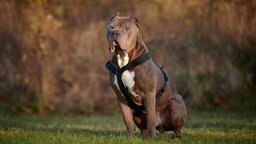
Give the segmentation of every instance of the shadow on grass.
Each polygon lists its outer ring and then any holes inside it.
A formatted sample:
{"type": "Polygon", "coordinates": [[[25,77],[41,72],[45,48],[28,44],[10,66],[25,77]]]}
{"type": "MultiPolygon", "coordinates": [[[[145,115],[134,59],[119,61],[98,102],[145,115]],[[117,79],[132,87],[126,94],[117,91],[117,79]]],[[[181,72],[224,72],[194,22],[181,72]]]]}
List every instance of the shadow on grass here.
{"type": "Polygon", "coordinates": [[[33,124],[21,124],[6,122],[1,121],[0,128],[5,129],[16,128],[28,131],[39,132],[51,132],[53,133],[62,132],[76,134],[94,135],[97,136],[105,136],[109,135],[114,136],[124,136],[126,135],[126,131],[122,130],[108,130],[103,128],[101,129],[80,128],[74,128],[62,127],[58,127],[58,125],[55,126],[51,128],[47,128],[47,126],[37,126],[33,124]]]}
{"type": "Polygon", "coordinates": [[[224,129],[242,129],[246,128],[248,129],[255,130],[256,128],[256,124],[255,126],[256,121],[254,120],[249,120],[245,121],[245,119],[243,122],[241,121],[236,122],[228,120],[223,120],[225,121],[213,121],[209,122],[208,120],[208,122],[200,121],[193,122],[189,122],[184,126],[187,128],[207,128],[224,129]]]}
{"type": "Polygon", "coordinates": [[[225,129],[245,129],[243,128],[254,130],[256,129],[256,117],[255,112],[250,112],[246,111],[242,112],[226,111],[216,110],[217,111],[211,110],[200,110],[202,111],[196,110],[198,111],[191,111],[190,115],[188,116],[187,121],[185,125],[186,128],[206,128],[225,129]]]}

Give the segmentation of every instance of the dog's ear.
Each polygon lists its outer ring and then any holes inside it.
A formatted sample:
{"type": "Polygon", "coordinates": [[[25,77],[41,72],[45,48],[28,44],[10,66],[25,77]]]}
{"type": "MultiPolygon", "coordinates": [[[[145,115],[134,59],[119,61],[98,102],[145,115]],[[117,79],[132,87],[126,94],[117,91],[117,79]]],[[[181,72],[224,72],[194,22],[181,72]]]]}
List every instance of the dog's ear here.
{"type": "Polygon", "coordinates": [[[134,22],[137,27],[139,28],[140,26],[139,22],[137,17],[129,16],[134,22]]]}
{"type": "Polygon", "coordinates": [[[117,16],[119,16],[119,12],[116,13],[116,14],[112,16],[109,20],[110,21],[116,17],[117,16]]]}

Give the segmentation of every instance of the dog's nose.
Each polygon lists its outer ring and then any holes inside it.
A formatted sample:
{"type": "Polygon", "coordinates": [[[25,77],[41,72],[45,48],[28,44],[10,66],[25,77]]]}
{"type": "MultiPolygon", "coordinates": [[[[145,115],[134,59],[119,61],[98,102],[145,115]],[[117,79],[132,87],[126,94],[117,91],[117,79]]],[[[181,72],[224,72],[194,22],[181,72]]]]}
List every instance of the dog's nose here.
{"type": "Polygon", "coordinates": [[[120,32],[117,30],[115,30],[111,32],[111,36],[114,37],[116,37],[120,35],[120,32]]]}

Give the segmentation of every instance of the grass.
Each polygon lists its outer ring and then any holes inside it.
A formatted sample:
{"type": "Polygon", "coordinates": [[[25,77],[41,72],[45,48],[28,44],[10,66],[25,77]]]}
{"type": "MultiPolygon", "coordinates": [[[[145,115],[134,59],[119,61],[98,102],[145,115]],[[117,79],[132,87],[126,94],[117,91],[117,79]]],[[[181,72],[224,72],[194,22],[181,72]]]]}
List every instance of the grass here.
{"type": "Polygon", "coordinates": [[[85,116],[75,116],[71,117],[57,116],[0,116],[0,142],[5,144],[16,143],[22,144],[23,143],[57,143],[61,144],[68,143],[100,143],[98,144],[107,143],[168,143],[168,142],[180,144],[185,143],[196,143],[194,144],[203,143],[239,143],[243,144],[248,143],[252,144],[256,142],[256,114],[253,110],[252,112],[246,111],[242,112],[236,111],[238,112],[223,110],[191,110],[187,119],[187,122],[183,130],[183,138],[177,141],[173,141],[169,138],[174,134],[172,132],[168,132],[163,135],[159,134],[157,139],[142,139],[139,135],[139,131],[136,129],[136,136],[127,139],[125,127],[122,120],[121,115],[103,116],[99,115],[85,116]]]}

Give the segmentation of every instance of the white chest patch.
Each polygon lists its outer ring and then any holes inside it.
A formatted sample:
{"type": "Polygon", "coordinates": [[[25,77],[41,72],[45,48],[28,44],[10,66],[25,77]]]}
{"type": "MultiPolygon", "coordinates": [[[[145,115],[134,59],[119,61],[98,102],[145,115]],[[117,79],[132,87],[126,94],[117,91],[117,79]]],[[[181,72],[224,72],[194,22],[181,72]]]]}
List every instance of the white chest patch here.
{"type": "MultiPolygon", "coordinates": [[[[133,88],[134,88],[135,83],[134,79],[135,75],[135,72],[134,71],[130,72],[127,70],[123,72],[122,77],[122,81],[125,87],[127,87],[130,93],[135,97],[137,96],[137,95],[134,90],[133,88]]],[[[120,91],[120,88],[118,84],[117,77],[118,76],[114,75],[114,83],[119,91],[120,91]]]]}
{"type": "MultiPolygon", "coordinates": [[[[136,72],[132,71],[131,72],[127,70],[123,72],[122,77],[122,81],[125,87],[127,87],[129,91],[132,95],[136,97],[137,95],[134,90],[133,88],[134,88],[135,83],[134,79],[135,75],[135,73],[136,72]]],[[[124,55],[126,56],[122,59],[118,54],[117,56],[118,60],[118,64],[120,68],[121,68],[128,64],[129,60],[129,59],[128,55],[124,55]]],[[[118,84],[117,77],[118,76],[114,75],[114,83],[119,91],[120,91],[120,88],[118,84]]]]}
{"type": "Polygon", "coordinates": [[[134,90],[133,87],[134,89],[135,81],[134,80],[135,74],[134,70],[133,72],[125,71],[124,71],[122,76],[122,80],[124,84],[128,89],[130,93],[134,96],[138,96],[137,95],[134,90]]]}
{"type": "Polygon", "coordinates": [[[114,75],[114,83],[118,90],[120,91],[119,85],[118,84],[117,77],[118,76],[114,75]]]}
{"type": "Polygon", "coordinates": [[[128,54],[124,54],[126,55],[122,58],[120,55],[117,55],[118,64],[120,68],[121,68],[128,64],[129,60],[128,54]]]}

